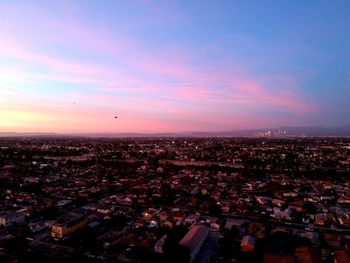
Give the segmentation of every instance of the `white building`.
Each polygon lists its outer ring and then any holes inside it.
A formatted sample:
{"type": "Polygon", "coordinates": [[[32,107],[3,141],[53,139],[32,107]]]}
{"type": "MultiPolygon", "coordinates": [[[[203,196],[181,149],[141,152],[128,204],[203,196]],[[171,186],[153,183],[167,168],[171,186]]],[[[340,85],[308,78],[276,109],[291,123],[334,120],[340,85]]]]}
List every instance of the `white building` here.
{"type": "Polygon", "coordinates": [[[165,253],[164,252],[163,249],[167,236],[168,235],[165,235],[155,243],[154,248],[155,252],[161,254],[165,253]]]}
{"type": "Polygon", "coordinates": [[[187,216],[185,220],[185,223],[188,224],[192,224],[198,222],[198,221],[200,217],[199,215],[195,214],[191,214],[187,216]]]}
{"type": "Polygon", "coordinates": [[[291,220],[292,209],[288,208],[282,211],[279,207],[274,207],[273,210],[273,214],[269,215],[273,218],[278,219],[291,220]]]}
{"type": "Polygon", "coordinates": [[[15,223],[16,224],[20,224],[25,222],[25,212],[23,211],[17,211],[15,212],[6,212],[0,213],[0,226],[2,226],[6,227],[11,225],[15,223]]]}
{"type": "Polygon", "coordinates": [[[209,231],[207,227],[202,225],[193,225],[186,235],[183,238],[178,244],[184,247],[185,247],[189,250],[190,254],[190,263],[192,263],[197,256],[201,248],[209,233],[209,231]]]}

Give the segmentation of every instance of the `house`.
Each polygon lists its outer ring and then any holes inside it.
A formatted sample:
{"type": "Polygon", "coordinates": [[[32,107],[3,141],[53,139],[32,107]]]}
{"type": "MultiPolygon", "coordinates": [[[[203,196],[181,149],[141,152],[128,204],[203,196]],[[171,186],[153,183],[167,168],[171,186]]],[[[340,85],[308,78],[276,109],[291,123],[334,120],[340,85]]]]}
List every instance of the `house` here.
{"type": "Polygon", "coordinates": [[[147,220],[143,218],[139,218],[139,219],[134,220],[133,224],[135,228],[137,228],[145,226],[147,222],[147,220]]]}
{"type": "Polygon", "coordinates": [[[264,263],[294,263],[294,257],[285,255],[274,255],[269,253],[265,253],[264,256],[264,263]]]}
{"type": "Polygon", "coordinates": [[[284,192],[283,195],[283,197],[292,198],[296,198],[298,195],[298,193],[294,192],[284,192]]]}
{"type": "Polygon", "coordinates": [[[114,212],[115,208],[114,206],[102,205],[104,206],[99,207],[97,210],[97,212],[103,215],[110,215],[114,212]]]}
{"type": "Polygon", "coordinates": [[[348,254],[347,254],[345,250],[338,250],[340,251],[335,251],[334,254],[334,262],[337,263],[350,263],[350,259],[348,254]]]}
{"type": "Polygon", "coordinates": [[[209,216],[206,219],[206,223],[210,224],[210,228],[212,229],[219,230],[222,223],[222,220],[218,218],[209,216]]]}
{"type": "Polygon", "coordinates": [[[44,228],[45,230],[45,223],[42,221],[40,221],[38,222],[29,223],[28,226],[30,230],[32,233],[36,233],[42,231],[44,228]]]}
{"type": "Polygon", "coordinates": [[[285,203],[285,201],[278,199],[272,199],[272,205],[280,207],[284,205],[285,203]]]}
{"type": "Polygon", "coordinates": [[[241,243],[241,250],[244,252],[253,252],[255,247],[255,238],[253,236],[247,235],[243,237],[241,243]]]}
{"type": "Polygon", "coordinates": [[[289,204],[288,207],[288,208],[293,209],[299,212],[306,212],[306,208],[305,210],[304,205],[305,203],[301,201],[296,201],[294,202],[289,204]]]}
{"type": "Polygon", "coordinates": [[[160,220],[164,221],[168,219],[170,213],[168,211],[164,210],[160,212],[159,215],[160,220]]]}
{"type": "Polygon", "coordinates": [[[148,209],[143,212],[143,217],[148,220],[154,216],[156,212],[156,210],[152,209],[148,209]]]}
{"type": "Polygon", "coordinates": [[[349,214],[342,214],[344,215],[340,215],[338,218],[339,224],[343,226],[344,225],[349,226],[350,224],[350,218],[349,214]]]}
{"type": "Polygon", "coordinates": [[[188,224],[192,224],[198,222],[200,215],[196,214],[191,214],[187,216],[185,220],[185,223],[188,224]]]}
{"type": "Polygon", "coordinates": [[[172,229],[174,225],[171,221],[167,220],[166,219],[163,223],[164,226],[170,228],[168,229],[172,229]]]}
{"type": "Polygon", "coordinates": [[[273,214],[271,214],[271,217],[278,219],[282,219],[289,220],[291,219],[292,210],[289,208],[286,209],[282,211],[279,207],[274,207],[273,210],[273,214]]]}
{"type": "Polygon", "coordinates": [[[329,233],[323,232],[325,240],[328,244],[328,245],[334,248],[340,248],[342,243],[342,236],[338,234],[329,233]]]}
{"type": "Polygon", "coordinates": [[[327,216],[324,214],[316,214],[315,217],[315,225],[319,225],[321,226],[325,225],[325,224],[327,220],[327,216]]]}
{"type": "Polygon", "coordinates": [[[221,206],[223,215],[224,214],[228,214],[230,212],[231,202],[232,201],[221,201],[221,206]]]}
{"type": "Polygon", "coordinates": [[[338,203],[343,204],[350,204],[350,196],[343,196],[338,199],[338,203]]]}
{"type": "Polygon", "coordinates": [[[72,200],[61,200],[57,202],[56,206],[61,210],[69,208],[73,203],[72,200]]]}
{"type": "Polygon", "coordinates": [[[90,203],[85,205],[82,207],[82,208],[88,211],[94,212],[97,211],[97,210],[101,205],[97,203],[90,203]]]}
{"type": "Polygon", "coordinates": [[[165,235],[157,241],[154,246],[154,251],[157,253],[162,254],[164,253],[163,249],[165,242],[167,238],[167,235],[165,235]]]}
{"type": "Polygon", "coordinates": [[[172,218],[176,221],[182,221],[180,222],[184,221],[184,220],[186,216],[184,212],[180,211],[177,211],[172,214],[172,218]]]}
{"type": "Polygon", "coordinates": [[[306,247],[298,247],[295,252],[295,256],[297,260],[297,262],[302,263],[321,263],[322,261],[321,253],[321,249],[312,248],[306,247]]]}
{"type": "Polygon", "coordinates": [[[319,241],[319,233],[315,232],[307,231],[300,231],[299,234],[299,236],[310,240],[311,242],[315,244],[316,243],[319,241]]]}
{"type": "Polygon", "coordinates": [[[244,223],[249,222],[248,220],[236,219],[228,219],[226,220],[225,229],[230,230],[233,226],[237,227],[241,227],[244,223]]]}

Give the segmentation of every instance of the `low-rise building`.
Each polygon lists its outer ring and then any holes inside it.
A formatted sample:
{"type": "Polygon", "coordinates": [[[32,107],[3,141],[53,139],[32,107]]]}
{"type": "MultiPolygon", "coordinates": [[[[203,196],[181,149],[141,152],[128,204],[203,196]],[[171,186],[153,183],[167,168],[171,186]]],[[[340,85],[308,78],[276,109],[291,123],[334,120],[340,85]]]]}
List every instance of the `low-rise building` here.
{"type": "Polygon", "coordinates": [[[189,252],[190,258],[190,263],[192,263],[198,254],[201,248],[209,233],[209,231],[207,227],[202,225],[195,225],[191,227],[191,228],[188,232],[179,243],[179,245],[187,248],[189,252]]]}
{"type": "Polygon", "coordinates": [[[164,253],[163,249],[167,236],[168,235],[165,235],[157,241],[154,246],[154,249],[156,253],[162,254],[164,253]]]}
{"type": "Polygon", "coordinates": [[[67,216],[63,218],[60,219],[52,225],[51,234],[52,237],[57,240],[62,239],[63,239],[83,227],[88,223],[88,220],[86,216],[82,214],[81,214],[72,213],[67,216]]]}
{"type": "Polygon", "coordinates": [[[247,235],[243,237],[241,243],[241,250],[244,252],[253,252],[255,247],[255,238],[253,236],[247,235]]]}
{"type": "Polygon", "coordinates": [[[321,263],[322,261],[321,255],[321,251],[320,249],[305,247],[298,247],[295,252],[295,256],[297,260],[297,262],[304,263],[321,263]]]}
{"type": "Polygon", "coordinates": [[[15,224],[20,224],[25,222],[25,213],[26,212],[22,211],[6,212],[8,211],[4,212],[1,212],[0,215],[0,226],[4,226],[5,227],[15,224]]]}

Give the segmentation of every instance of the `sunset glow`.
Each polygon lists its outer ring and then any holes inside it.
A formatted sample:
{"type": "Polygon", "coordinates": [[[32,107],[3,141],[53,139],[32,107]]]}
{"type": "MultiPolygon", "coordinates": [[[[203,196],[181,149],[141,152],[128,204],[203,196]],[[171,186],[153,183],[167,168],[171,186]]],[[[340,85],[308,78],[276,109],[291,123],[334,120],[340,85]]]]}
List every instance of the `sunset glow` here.
{"type": "Polygon", "coordinates": [[[226,131],[236,129],[288,126],[333,126],[349,124],[350,105],[348,101],[350,97],[350,1],[293,1],[288,3],[283,1],[256,1],[256,5],[245,5],[246,1],[126,1],[35,1],[35,3],[15,1],[1,1],[0,9],[0,132],[67,132],[71,133],[108,132],[166,132],[189,131],[226,131]]]}

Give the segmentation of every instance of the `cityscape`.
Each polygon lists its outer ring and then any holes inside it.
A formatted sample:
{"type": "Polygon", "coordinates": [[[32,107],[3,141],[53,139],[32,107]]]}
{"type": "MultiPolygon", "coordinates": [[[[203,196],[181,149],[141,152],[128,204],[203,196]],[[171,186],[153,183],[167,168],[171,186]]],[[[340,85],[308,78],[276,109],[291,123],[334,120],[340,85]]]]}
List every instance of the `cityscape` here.
{"type": "Polygon", "coordinates": [[[0,263],[350,263],[350,0],[115,0],[1,0],[0,5],[0,263]]]}
{"type": "Polygon", "coordinates": [[[165,138],[22,138],[1,138],[0,143],[1,170],[0,177],[1,184],[0,195],[1,200],[0,229],[1,262],[201,262],[348,262],[350,223],[350,138],[330,138],[165,138]]]}

